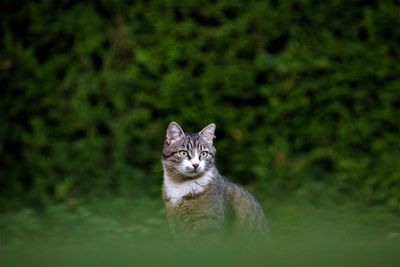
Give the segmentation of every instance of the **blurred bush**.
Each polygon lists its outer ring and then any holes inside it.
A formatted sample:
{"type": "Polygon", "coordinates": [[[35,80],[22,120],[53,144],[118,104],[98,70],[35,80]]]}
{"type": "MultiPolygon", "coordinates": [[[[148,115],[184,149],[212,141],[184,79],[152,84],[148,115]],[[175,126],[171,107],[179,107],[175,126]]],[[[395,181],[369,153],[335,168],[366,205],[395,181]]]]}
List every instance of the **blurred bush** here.
{"type": "MultiPolygon", "coordinates": [[[[187,131],[197,131],[210,122],[217,122],[218,166],[223,174],[247,186],[261,197],[286,196],[307,185],[322,185],[332,191],[338,201],[349,200],[367,204],[382,204],[398,210],[400,199],[400,144],[399,140],[400,94],[400,50],[399,9],[397,1],[346,1],[342,0],[316,1],[133,1],[17,1],[3,0],[0,5],[1,27],[0,40],[0,80],[1,86],[0,111],[0,210],[11,209],[24,205],[41,206],[54,202],[65,202],[91,195],[159,196],[162,174],[160,153],[168,121],[177,120],[187,131]]],[[[317,197],[325,195],[325,190],[310,190],[317,197]]]]}

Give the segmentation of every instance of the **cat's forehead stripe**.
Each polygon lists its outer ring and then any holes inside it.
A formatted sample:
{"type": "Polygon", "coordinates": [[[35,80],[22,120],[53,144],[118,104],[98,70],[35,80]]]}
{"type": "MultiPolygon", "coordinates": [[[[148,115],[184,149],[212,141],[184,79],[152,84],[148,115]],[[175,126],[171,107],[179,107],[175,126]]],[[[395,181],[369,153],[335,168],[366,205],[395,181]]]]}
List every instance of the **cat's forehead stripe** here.
{"type": "Polygon", "coordinates": [[[187,150],[191,150],[196,149],[200,151],[207,150],[210,148],[206,145],[205,144],[203,140],[202,141],[200,137],[198,134],[194,133],[186,133],[185,136],[185,140],[183,144],[182,145],[183,148],[187,150]]]}

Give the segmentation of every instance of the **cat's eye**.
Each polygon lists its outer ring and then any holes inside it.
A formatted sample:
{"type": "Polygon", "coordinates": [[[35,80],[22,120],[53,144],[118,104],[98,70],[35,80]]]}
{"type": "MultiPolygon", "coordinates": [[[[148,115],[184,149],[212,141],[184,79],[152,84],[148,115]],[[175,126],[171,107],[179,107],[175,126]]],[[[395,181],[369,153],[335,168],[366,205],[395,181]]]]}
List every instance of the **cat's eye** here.
{"type": "Polygon", "coordinates": [[[183,157],[187,157],[188,156],[188,152],[184,150],[182,150],[178,152],[179,156],[183,157]]]}
{"type": "Polygon", "coordinates": [[[206,151],[202,151],[200,154],[201,157],[204,158],[208,156],[208,152],[206,151]]]}

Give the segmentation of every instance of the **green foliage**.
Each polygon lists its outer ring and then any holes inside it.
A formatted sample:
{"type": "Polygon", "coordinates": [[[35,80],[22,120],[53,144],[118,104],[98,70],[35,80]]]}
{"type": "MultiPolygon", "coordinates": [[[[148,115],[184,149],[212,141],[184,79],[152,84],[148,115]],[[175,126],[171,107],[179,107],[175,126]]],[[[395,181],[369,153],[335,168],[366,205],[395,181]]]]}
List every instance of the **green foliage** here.
{"type": "Polygon", "coordinates": [[[2,85],[0,129],[0,208],[4,210],[24,205],[43,206],[55,201],[66,202],[88,195],[158,195],[161,182],[160,152],[166,126],[171,119],[180,122],[185,130],[196,131],[212,121],[217,123],[218,165],[222,173],[254,190],[261,197],[292,193],[303,185],[321,184],[334,190],[337,199],[370,204],[383,204],[398,210],[400,199],[400,145],[398,141],[400,109],[400,57],[397,3],[393,1],[212,1],[105,1],[28,1],[22,2],[6,0],[0,4],[1,27],[0,40],[0,81],[2,85]]]}

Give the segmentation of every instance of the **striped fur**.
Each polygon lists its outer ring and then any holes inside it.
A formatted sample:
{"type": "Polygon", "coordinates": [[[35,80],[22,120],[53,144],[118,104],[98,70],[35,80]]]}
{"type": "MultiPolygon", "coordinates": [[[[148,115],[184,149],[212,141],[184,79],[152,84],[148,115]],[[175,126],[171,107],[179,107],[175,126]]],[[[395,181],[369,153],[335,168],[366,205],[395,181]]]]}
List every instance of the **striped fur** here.
{"type": "Polygon", "coordinates": [[[233,226],[239,233],[256,234],[265,234],[266,226],[266,220],[262,209],[259,203],[248,191],[219,174],[215,164],[216,149],[213,144],[215,125],[211,124],[198,133],[184,133],[178,124],[173,122],[168,126],[166,139],[163,149],[163,164],[164,170],[163,199],[171,229],[175,235],[194,236],[203,235],[207,233],[222,233],[228,224],[229,211],[233,212],[233,226]]]}

